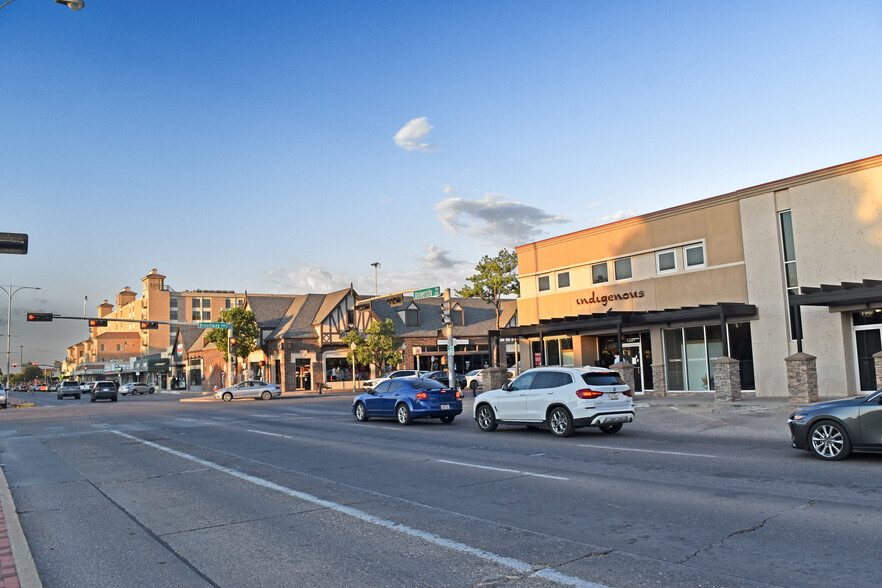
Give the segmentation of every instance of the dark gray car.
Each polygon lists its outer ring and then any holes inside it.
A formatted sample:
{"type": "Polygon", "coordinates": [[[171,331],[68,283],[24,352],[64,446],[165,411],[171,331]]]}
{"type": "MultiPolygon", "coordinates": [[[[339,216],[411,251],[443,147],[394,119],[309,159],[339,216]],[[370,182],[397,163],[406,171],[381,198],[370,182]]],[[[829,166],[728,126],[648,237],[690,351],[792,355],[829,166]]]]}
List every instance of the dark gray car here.
{"type": "Polygon", "coordinates": [[[866,396],[852,397],[838,400],[822,402],[809,405],[792,414],[788,421],[792,437],[792,448],[806,449],[822,460],[840,460],[848,456],[851,451],[862,452],[882,453],[882,389],[866,396]]]}

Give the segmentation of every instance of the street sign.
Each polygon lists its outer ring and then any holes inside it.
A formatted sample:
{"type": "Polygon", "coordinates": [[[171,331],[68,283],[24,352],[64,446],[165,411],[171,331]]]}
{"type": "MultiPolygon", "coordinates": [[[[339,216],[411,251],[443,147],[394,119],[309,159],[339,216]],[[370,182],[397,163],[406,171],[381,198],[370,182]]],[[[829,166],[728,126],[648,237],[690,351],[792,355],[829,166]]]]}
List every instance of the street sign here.
{"type": "Polygon", "coordinates": [[[433,297],[438,297],[442,294],[439,286],[436,287],[417,290],[413,291],[413,296],[414,300],[433,297]]]}
{"type": "Polygon", "coordinates": [[[225,322],[199,322],[198,327],[202,329],[225,329],[229,328],[229,324],[225,322]]]}

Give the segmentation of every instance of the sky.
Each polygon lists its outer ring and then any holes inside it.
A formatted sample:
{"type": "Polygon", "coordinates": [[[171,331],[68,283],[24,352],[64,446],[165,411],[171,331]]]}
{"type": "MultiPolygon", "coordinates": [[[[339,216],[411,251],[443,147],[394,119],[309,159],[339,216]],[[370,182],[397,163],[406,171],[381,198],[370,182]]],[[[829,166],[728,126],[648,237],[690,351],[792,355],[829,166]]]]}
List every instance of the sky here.
{"type": "MultiPolygon", "coordinates": [[[[142,2],[87,0],[81,12],[47,0],[16,0],[0,9],[0,232],[29,234],[28,255],[0,255],[0,286],[39,286],[41,290],[19,290],[12,299],[12,361],[51,363],[89,335],[84,320],[25,323],[26,311],[78,316],[96,316],[96,306],[128,286],[140,293],[142,278],[155,267],[174,290],[215,289],[255,293],[324,293],[353,286],[362,295],[428,287],[462,288],[482,257],[524,244],[882,153],[882,75],[882,2],[866,0],[769,2],[505,1],[390,2],[201,0],[142,2]]],[[[0,290],[0,369],[5,369],[7,296],[0,290]]]]}

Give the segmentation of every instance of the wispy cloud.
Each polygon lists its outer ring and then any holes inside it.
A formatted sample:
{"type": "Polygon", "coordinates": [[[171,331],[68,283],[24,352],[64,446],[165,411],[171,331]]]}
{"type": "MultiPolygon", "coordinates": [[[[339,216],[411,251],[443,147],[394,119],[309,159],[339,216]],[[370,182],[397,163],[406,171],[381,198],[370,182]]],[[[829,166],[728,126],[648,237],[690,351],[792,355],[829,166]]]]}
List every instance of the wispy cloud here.
{"type": "Polygon", "coordinates": [[[456,193],[456,190],[449,184],[445,184],[443,188],[444,193],[448,195],[452,195],[456,193]]]}
{"type": "Polygon", "coordinates": [[[447,231],[454,235],[463,233],[481,238],[483,243],[506,246],[514,246],[534,241],[544,234],[543,226],[568,222],[568,217],[551,215],[540,209],[520,202],[508,200],[501,194],[488,193],[482,199],[448,198],[435,205],[436,215],[447,231]]]}
{"type": "Polygon", "coordinates": [[[616,212],[611,215],[605,216],[598,219],[603,224],[614,222],[620,220],[631,217],[636,216],[636,212],[632,210],[621,210],[616,212]]]}
{"type": "Polygon", "coordinates": [[[408,150],[436,151],[436,146],[425,142],[421,142],[434,127],[428,123],[426,117],[419,117],[411,120],[400,129],[395,135],[393,139],[398,146],[408,150]]]}
{"type": "Polygon", "coordinates": [[[422,262],[423,267],[427,269],[450,269],[464,262],[457,260],[450,258],[448,250],[440,249],[436,244],[428,244],[426,247],[427,256],[417,259],[422,262]]]}

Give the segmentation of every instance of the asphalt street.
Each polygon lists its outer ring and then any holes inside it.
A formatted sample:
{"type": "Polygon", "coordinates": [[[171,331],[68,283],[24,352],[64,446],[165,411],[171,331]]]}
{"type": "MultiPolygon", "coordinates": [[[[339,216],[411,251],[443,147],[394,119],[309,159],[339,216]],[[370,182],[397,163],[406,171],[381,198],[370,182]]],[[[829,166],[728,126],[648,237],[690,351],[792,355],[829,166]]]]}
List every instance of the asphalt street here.
{"type": "Polygon", "coordinates": [[[122,398],[115,404],[40,396],[34,408],[0,411],[0,459],[40,576],[45,586],[301,586],[829,586],[877,586],[881,569],[875,546],[881,529],[879,473],[882,456],[856,455],[843,462],[827,463],[790,448],[786,420],[791,409],[781,404],[736,407],[640,405],[636,421],[614,436],[583,428],[567,439],[555,439],[547,431],[502,426],[493,433],[480,433],[471,417],[471,398],[466,398],[466,412],[448,426],[435,419],[403,427],[392,421],[357,422],[351,414],[351,397],[310,397],[225,403],[183,395],[157,394],[122,398]]]}

